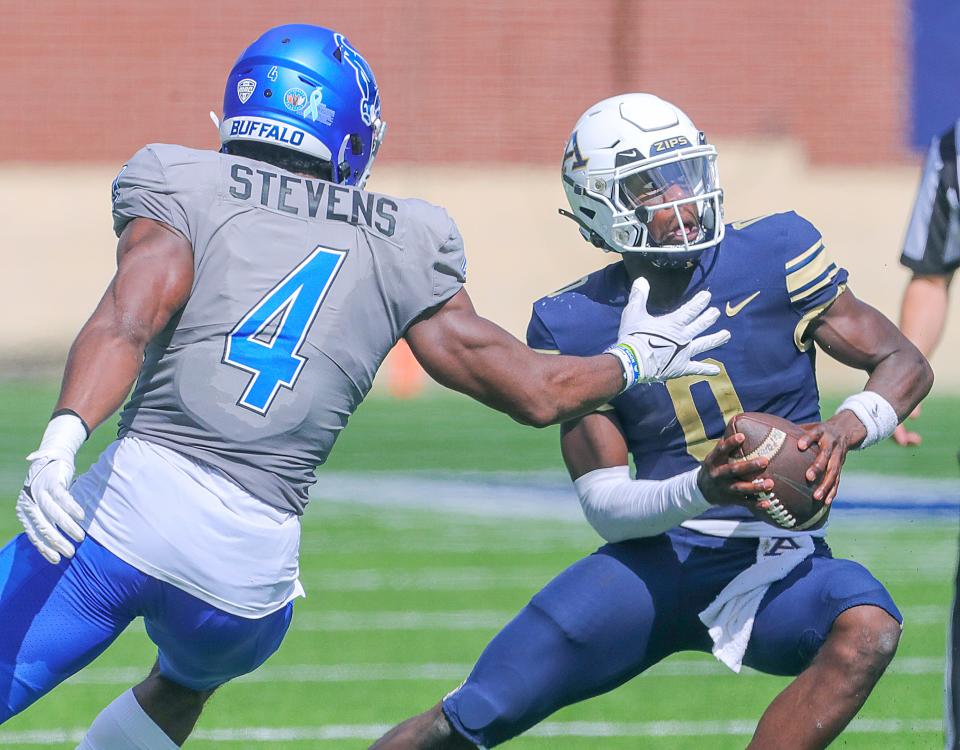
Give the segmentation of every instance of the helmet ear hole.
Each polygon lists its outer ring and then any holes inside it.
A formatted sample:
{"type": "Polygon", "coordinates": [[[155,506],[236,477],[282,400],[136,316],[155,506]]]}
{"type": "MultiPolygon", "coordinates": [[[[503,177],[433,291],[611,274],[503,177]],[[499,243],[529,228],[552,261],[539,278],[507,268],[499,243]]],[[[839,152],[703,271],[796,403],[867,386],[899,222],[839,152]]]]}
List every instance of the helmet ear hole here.
{"type": "Polygon", "coordinates": [[[363,146],[361,138],[358,134],[355,133],[350,135],[350,145],[352,154],[358,156],[363,153],[363,146]]]}

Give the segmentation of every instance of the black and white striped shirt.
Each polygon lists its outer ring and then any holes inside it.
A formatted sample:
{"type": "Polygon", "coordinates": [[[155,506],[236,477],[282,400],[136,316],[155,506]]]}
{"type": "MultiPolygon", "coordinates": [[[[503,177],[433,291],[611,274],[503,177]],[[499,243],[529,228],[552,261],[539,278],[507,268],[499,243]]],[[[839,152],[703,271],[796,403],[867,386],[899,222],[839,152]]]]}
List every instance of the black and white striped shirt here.
{"type": "Polygon", "coordinates": [[[950,130],[933,139],[926,158],[921,182],[908,228],[900,261],[916,274],[952,274],[960,265],[960,199],[958,193],[958,140],[960,136],[960,120],[950,130]]]}

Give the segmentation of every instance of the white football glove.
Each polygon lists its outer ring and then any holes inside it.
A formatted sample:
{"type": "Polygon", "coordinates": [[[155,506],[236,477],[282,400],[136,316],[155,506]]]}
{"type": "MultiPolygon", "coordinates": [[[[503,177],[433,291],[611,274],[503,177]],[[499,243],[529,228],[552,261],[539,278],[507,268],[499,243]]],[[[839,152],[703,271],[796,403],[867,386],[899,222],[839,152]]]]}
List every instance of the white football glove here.
{"type": "Polygon", "coordinates": [[[605,351],[618,357],[624,367],[626,380],[625,390],[638,382],[653,382],[691,375],[713,376],[720,373],[716,365],[694,361],[694,357],[729,341],[730,333],[726,329],[706,336],[699,336],[717,321],[721,311],[715,307],[707,309],[712,295],[707,291],[700,291],[689,301],[673,312],[660,316],[653,316],[646,310],[650,287],[646,279],[640,276],[633,284],[628,302],[622,314],[617,344],[605,351]]]}
{"type": "Polygon", "coordinates": [[[16,505],[16,514],[32,544],[52,564],[60,563],[61,556],[69,558],[75,554],[75,548],[63,532],[77,542],[84,540],[85,534],[79,523],[83,521],[84,511],[68,491],[75,471],[74,460],[75,454],[87,436],[86,428],[82,420],[74,414],[62,414],[51,419],[39,448],[26,457],[31,463],[16,505]]]}

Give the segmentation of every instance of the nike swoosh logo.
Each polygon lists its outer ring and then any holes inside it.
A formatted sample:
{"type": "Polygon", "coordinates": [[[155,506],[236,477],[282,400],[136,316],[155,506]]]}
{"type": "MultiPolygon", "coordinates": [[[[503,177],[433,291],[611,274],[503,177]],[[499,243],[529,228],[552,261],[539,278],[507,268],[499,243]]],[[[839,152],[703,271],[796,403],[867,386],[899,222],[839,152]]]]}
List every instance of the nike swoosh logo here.
{"type": "Polygon", "coordinates": [[[741,230],[767,218],[771,215],[767,214],[749,219],[732,222],[730,226],[736,230],[741,230]]]}
{"type": "Polygon", "coordinates": [[[728,317],[732,317],[736,315],[740,312],[761,293],[759,290],[736,305],[732,305],[729,301],[726,304],[726,314],[728,317]]]}

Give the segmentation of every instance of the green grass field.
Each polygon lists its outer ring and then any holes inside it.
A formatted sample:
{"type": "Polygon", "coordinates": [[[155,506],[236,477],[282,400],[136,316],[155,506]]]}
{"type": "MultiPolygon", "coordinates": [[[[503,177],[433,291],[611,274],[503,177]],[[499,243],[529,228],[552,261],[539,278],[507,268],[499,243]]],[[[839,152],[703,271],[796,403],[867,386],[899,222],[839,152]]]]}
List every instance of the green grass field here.
{"type": "MultiPolygon", "coordinates": [[[[566,565],[596,548],[598,540],[586,523],[549,519],[512,518],[353,503],[345,501],[315,503],[305,517],[302,568],[308,598],[299,602],[294,624],[281,650],[257,674],[224,687],[212,700],[188,748],[363,748],[386,726],[430,706],[462,680],[485,643],[539,587],[566,565]]],[[[836,511],[830,536],[835,553],[863,561],[887,584],[908,619],[899,654],[856,722],[834,745],[845,748],[942,748],[940,726],[945,625],[957,551],[957,520],[930,515],[846,519],[836,511]]],[[[511,748],[743,748],[762,709],[788,681],[749,672],[736,678],[703,654],[680,654],[611,694],[559,711],[539,732],[510,742],[511,748]]],[[[405,403],[375,397],[361,407],[325,470],[335,472],[527,472],[560,471],[556,429],[533,431],[458,397],[438,394],[405,403]]],[[[138,624],[89,668],[0,729],[0,746],[70,748],[98,711],[150,668],[155,652],[138,624]]],[[[960,446],[960,399],[940,398],[930,402],[917,426],[926,439],[922,448],[906,451],[887,444],[850,458],[847,471],[947,478],[957,477],[956,449],[960,446]]],[[[17,531],[12,504],[25,467],[22,457],[35,446],[55,396],[47,383],[0,383],[0,411],[6,416],[0,440],[0,487],[8,499],[0,519],[0,535],[7,539],[17,531]]],[[[106,427],[96,434],[78,461],[83,468],[112,436],[106,427]]]]}

